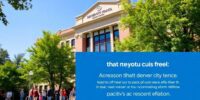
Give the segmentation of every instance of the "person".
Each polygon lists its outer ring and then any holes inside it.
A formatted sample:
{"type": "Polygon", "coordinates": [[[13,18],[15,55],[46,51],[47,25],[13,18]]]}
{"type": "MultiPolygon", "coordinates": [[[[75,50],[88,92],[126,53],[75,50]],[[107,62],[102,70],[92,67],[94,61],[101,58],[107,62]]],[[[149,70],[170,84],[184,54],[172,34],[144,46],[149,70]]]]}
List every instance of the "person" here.
{"type": "Polygon", "coordinates": [[[75,100],[75,88],[73,88],[70,93],[70,100],[75,100]]]}
{"type": "Polygon", "coordinates": [[[38,100],[39,94],[36,86],[34,89],[33,87],[33,100],[38,100]]]}
{"type": "Polygon", "coordinates": [[[6,100],[11,100],[13,95],[12,91],[8,91],[6,94],[6,100]]]}
{"type": "Polygon", "coordinates": [[[24,100],[25,94],[23,89],[21,89],[20,94],[20,100],[24,100]]]}
{"type": "MultiPolygon", "coordinates": [[[[39,100],[43,100],[42,92],[40,90],[39,95],[39,100]]],[[[44,100],[45,100],[45,99],[44,98],[44,100]]]]}
{"type": "Polygon", "coordinates": [[[33,100],[33,88],[29,90],[29,100],[33,100]]]}
{"type": "Polygon", "coordinates": [[[60,94],[58,89],[56,89],[54,93],[55,95],[55,100],[59,100],[59,98],[60,94]]]}
{"type": "Polygon", "coordinates": [[[62,100],[62,89],[60,89],[59,93],[60,91],[60,96],[59,100],[62,100]]]}
{"type": "Polygon", "coordinates": [[[66,90],[67,94],[67,98],[66,96],[67,100],[69,100],[71,90],[73,89],[71,88],[69,88],[66,90]]]}
{"type": "Polygon", "coordinates": [[[0,100],[3,100],[3,92],[0,88],[0,100]]]}
{"type": "Polygon", "coordinates": [[[47,95],[46,90],[44,88],[42,92],[42,97],[43,99],[41,100],[46,100],[47,98],[46,99],[47,95]]]}
{"type": "Polygon", "coordinates": [[[51,88],[50,89],[50,85],[48,88],[47,95],[47,100],[52,100],[53,94],[53,92],[51,88]]]}
{"type": "Polygon", "coordinates": [[[4,90],[0,90],[0,100],[5,100],[5,95],[4,90]]]}
{"type": "Polygon", "coordinates": [[[67,95],[66,89],[64,88],[62,88],[62,100],[65,100],[67,95]]]}

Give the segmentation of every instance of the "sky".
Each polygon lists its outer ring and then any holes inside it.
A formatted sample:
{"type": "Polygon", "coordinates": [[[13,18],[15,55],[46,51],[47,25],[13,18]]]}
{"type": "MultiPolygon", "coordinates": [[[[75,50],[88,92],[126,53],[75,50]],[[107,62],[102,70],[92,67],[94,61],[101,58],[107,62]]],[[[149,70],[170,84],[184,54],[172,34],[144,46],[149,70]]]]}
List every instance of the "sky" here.
{"type": "MultiPolygon", "coordinates": [[[[13,9],[10,5],[5,4],[3,10],[6,15],[9,22],[8,26],[4,26],[1,21],[0,24],[0,41],[1,47],[7,50],[10,55],[10,58],[13,59],[15,54],[16,55],[22,53],[26,53],[26,57],[28,57],[27,50],[30,47],[36,42],[37,38],[41,37],[42,35],[42,31],[49,31],[54,33],[60,30],[66,29],[71,27],[75,25],[75,17],[83,13],[98,1],[98,0],[32,0],[33,8],[27,11],[17,11],[13,9]]],[[[3,0],[4,3],[7,0],[3,0]]]]}

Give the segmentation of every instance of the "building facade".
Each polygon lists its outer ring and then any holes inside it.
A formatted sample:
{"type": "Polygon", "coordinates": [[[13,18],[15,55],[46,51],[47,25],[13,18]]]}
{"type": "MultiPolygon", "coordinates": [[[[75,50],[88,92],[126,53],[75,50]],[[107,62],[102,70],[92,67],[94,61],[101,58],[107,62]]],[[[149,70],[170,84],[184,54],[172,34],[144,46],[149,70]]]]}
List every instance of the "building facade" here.
{"type": "MultiPolygon", "coordinates": [[[[121,9],[119,0],[101,0],[95,4],[85,12],[76,18],[76,22],[74,26],[68,29],[57,31],[57,35],[61,36],[62,40],[61,40],[60,44],[63,45],[69,44],[73,49],[74,52],[113,52],[114,50],[114,42],[117,40],[121,41],[127,37],[129,36],[129,30],[127,29],[120,28],[119,25],[120,18],[122,14],[122,9],[121,9]]],[[[39,90],[47,89],[48,83],[42,83],[38,84],[34,84],[39,88],[39,90]]],[[[75,80],[73,79],[69,79],[72,84],[75,80]]],[[[58,88],[58,85],[56,85],[55,88],[58,88]]]]}
{"type": "Polygon", "coordinates": [[[108,1],[100,1],[95,4],[85,12],[76,18],[76,22],[75,26],[65,30],[61,30],[57,32],[58,35],[62,37],[61,45],[68,44],[72,47],[74,52],[113,52],[114,50],[114,41],[118,40],[120,41],[129,36],[129,31],[128,29],[124,29],[119,27],[119,21],[122,14],[122,9],[121,9],[119,0],[110,0],[112,1],[106,0],[108,1]]]}

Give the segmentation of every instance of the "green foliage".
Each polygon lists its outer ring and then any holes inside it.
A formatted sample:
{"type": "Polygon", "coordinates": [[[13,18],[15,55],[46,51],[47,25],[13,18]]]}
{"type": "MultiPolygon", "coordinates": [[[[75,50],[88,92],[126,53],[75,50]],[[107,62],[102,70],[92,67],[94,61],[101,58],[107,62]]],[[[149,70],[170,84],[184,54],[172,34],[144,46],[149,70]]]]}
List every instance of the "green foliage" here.
{"type": "Polygon", "coordinates": [[[20,78],[21,75],[16,67],[17,66],[13,63],[9,61],[8,60],[5,64],[0,66],[0,78],[1,76],[0,81],[0,85],[1,89],[7,90],[18,89],[25,86],[22,85],[27,81],[20,78]]]}
{"type": "Polygon", "coordinates": [[[9,55],[6,49],[5,51],[4,49],[0,47],[0,65],[2,65],[7,61],[9,60],[9,55]]]}
{"type": "Polygon", "coordinates": [[[32,7],[31,2],[33,0],[0,0],[0,21],[2,21],[5,26],[6,24],[7,26],[8,22],[6,18],[6,16],[3,11],[4,2],[2,1],[7,1],[7,3],[11,5],[15,10],[27,10],[32,7]]]}
{"type": "Polygon", "coordinates": [[[44,68],[36,66],[35,65],[32,61],[30,61],[26,60],[26,61],[20,64],[20,66],[22,66],[19,70],[19,71],[22,75],[19,77],[22,79],[29,81],[29,85],[33,84],[33,83],[48,82],[47,79],[48,81],[48,74],[44,69],[44,68]],[[29,75],[30,70],[31,71],[33,72],[33,75],[29,75]]]}
{"type": "Polygon", "coordinates": [[[151,51],[163,51],[174,52],[179,51],[183,52],[192,51],[200,51],[200,28],[199,30],[200,22],[200,5],[199,0],[140,0],[136,3],[132,4],[126,2],[122,2],[123,7],[124,11],[124,15],[121,19],[121,26],[125,28],[129,28],[131,32],[131,36],[124,41],[117,43],[116,49],[119,51],[142,51],[146,52],[151,51]]]}
{"type": "Polygon", "coordinates": [[[22,54],[15,55],[14,58],[14,63],[16,64],[17,68],[20,68],[20,66],[21,68],[20,63],[23,62],[23,58],[25,54],[22,53],[22,54]]]}
{"type": "Polygon", "coordinates": [[[31,54],[29,64],[30,65],[29,68],[34,68],[32,70],[34,71],[34,73],[40,69],[41,70],[40,74],[35,74],[32,76],[37,75],[38,77],[38,78],[43,80],[44,79],[49,82],[52,88],[54,88],[55,83],[62,85],[61,83],[64,82],[66,82],[66,78],[68,77],[72,77],[73,74],[74,76],[74,54],[73,54],[71,49],[68,45],[64,45],[60,46],[60,42],[61,40],[59,36],[52,34],[49,32],[43,32],[43,37],[37,40],[35,44],[30,48],[28,50],[31,54]],[[35,69],[37,69],[37,70],[33,70],[35,69]]]}
{"type": "Polygon", "coordinates": [[[16,56],[16,60],[15,61],[11,61],[9,58],[9,54],[8,54],[7,50],[5,50],[2,48],[0,48],[0,89],[7,90],[19,90],[19,88],[27,88],[27,85],[24,83],[27,83],[26,79],[21,78],[21,77],[23,73],[20,72],[20,67],[19,67],[23,61],[23,59],[22,61],[23,57],[22,54],[18,54],[21,56],[16,56]]]}

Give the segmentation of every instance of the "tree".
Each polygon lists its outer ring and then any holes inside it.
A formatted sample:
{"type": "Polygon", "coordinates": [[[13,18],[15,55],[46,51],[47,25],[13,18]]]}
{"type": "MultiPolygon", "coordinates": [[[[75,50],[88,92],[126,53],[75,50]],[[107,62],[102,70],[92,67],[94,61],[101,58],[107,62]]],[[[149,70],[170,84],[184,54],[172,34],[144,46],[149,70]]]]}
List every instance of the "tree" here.
{"type": "Polygon", "coordinates": [[[4,25],[7,25],[8,23],[8,19],[7,21],[6,16],[3,11],[3,7],[5,2],[3,1],[7,1],[7,3],[11,5],[15,10],[27,10],[31,8],[32,6],[31,1],[33,0],[0,0],[0,21],[2,21],[4,25]]]}
{"type": "Polygon", "coordinates": [[[21,53],[22,54],[15,55],[14,58],[14,63],[16,64],[17,68],[20,68],[20,66],[21,68],[20,63],[23,62],[23,58],[25,54],[21,53]]]}
{"type": "Polygon", "coordinates": [[[195,51],[200,51],[200,28],[199,30],[200,24],[200,5],[199,0],[140,0],[136,3],[131,4],[126,2],[122,1],[122,5],[124,10],[124,14],[122,18],[121,19],[121,26],[125,28],[129,28],[131,33],[129,38],[128,38],[124,41],[117,43],[116,49],[119,51],[163,51],[174,52],[178,51],[182,52],[195,51]]]}
{"type": "Polygon", "coordinates": [[[0,65],[2,65],[7,61],[9,60],[9,55],[6,49],[5,51],[4,49],[0,47],[0,65]]]}
{"type": "Polygon", "coordinates": [[[17,93],[18,95],[19,91],[21,88],[26,89],[28,88],[26,82],[27,84],[27,80],[20,77],[24,74],[20,72],[21,67],[18,67],[21,65],[22,61],[23,60],[19,60],[19,58],[21,59],[23,58],[22,55],[20,54],[18,55],[21,55],[20,58],[19,56],[16,56],[17,60],[16,61],[12,61],[9,59],[9,55],[7,51],[1,48],[0,49],[0,63],[1,61],[0,68],[0,89],[5,90],[3,91],[7,91],[12,90],[14,93],[14,99],[17,99],[18,98],[17,93]]]}
{"type": "Polygon", "coordinates": [[[33,83],[48,82],[48,72],[45,71],[43,67],[39,67],[35,65],[35,63],[31,60],[26,60],[26,59],[20,64],[21,68],[20,66],[19,71],[21,74],[20,78],[26,80],[27,80],[28,84],[29,83],[28,87],[30,88],[33,83]],[[33,73],[33,75],[30,75],[31,70],[33,73]]]}
{"type": "MultiPolygon", "coordinates": [[[[47,77],[47,80],[50,84],[52,89],[54,89],[55,84],[60,84],[60,88],[62,84],[62,82],[66,81],[66,77],[69,77],[74,74],[74,55],[72,52],[71,48],[67,45],[60,45],[60,42],[61,40],[59,36],[52,34],[49,32],[43,32],[43,37],[37,40],[35,44],[30,48],[28,50],[30,53],[30,59],[29,61],[33,63],[32,65],[33,67],[37,67],[42,69],[49,74],[45,77],[47,77]],[[68,72],[72,72],[73,73],[68,73],[68,72]]],[[[41,79],[43,76],[40,75],[41,79]]]]}
{"type": "Polygon", "coordinates": [[[4,65],[0,65],[1,66],[0,69],[0,78],[1,76],[0,81],[0,85],[1,89],[6,90],[6,91],[9,90],[16,90],[20,88],[22,87],[20,86],[23,86],[26,81],[20,78],[21,75],[18,71],[15,65],[16,64],[14,64],[10,61],[6,61],[4,65]]]}

